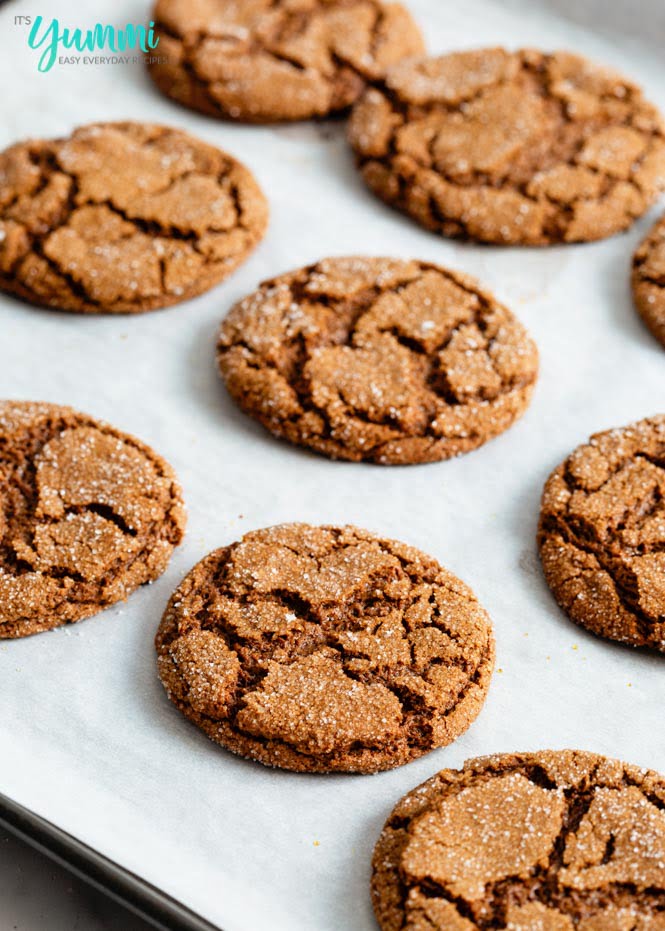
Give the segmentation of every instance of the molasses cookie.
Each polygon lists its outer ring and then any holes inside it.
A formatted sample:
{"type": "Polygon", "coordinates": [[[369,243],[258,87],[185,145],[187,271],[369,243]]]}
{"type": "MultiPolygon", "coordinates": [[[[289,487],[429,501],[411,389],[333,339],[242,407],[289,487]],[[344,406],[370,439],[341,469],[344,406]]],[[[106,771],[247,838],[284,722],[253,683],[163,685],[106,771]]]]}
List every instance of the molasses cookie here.
{"type": "Polygon", "coordinates": [[[128,597],[137,587],[160,576],[184,533],[185,517],[180,488],[171,467],[148,446],[102,422],[68,408],[44,403],[1,401],[0,406],[0,638],[18,638],[80,620],[128,597]]]}
{"type": "Polygon", "coordinates": [[[268,205],[251,172],[229,155],[181,131],[151,124],[125,122],[85,125],[65,139],[23,141],[0,153],[0,288],[37,305],[86,313],[138,313],[178,303],[205,291],[228,276],[241,263],[265,233],[268,205]]]}
{"type": "Polygon", "coordinates": [[[661,931],[665,926],[665,776],[597,755],[576,751],[544,751],[535,753],[498,755],[467,761],[462,770],[444,770],[405,796],[393,811],[376,846],[373,861],[372,897],[381,931],[490,931],[661,931]]]}
{"type": "Polygon", "coordinates": [[[628,228],[648,207],[665,184],[665,130],[662,118],[634,84],[577,56],[563,52],[548,54],[529,49],[513,52],[493,48],[404,61],[391,68],[380,85],[365,91],[354,108],[348,133],[366,183],[382,199],[414,217],[422,225],[445,235],[493,243],[536,245],[601,239],[628,228]]]}
{"type": "Polygon", "coordinates": [[[421,33],[406,9],[398,3],[384,3],[379,0],[246,0],[242,3],[226,0],[158,0],[152,15],[160,39],[158,60],[150,64],[150,74],[161,91],[184,105],[220,117],[258,123],[322,117],[351,106],[368,83],[384,75],[386,68],[406,56],[422,54],[424,47],[421,33]]]}
{"type": "Polygon", "coordinates": [[[572,620],[600,636],[665,652],[665,415],[661,415],[621,428],[593,435],[588,443],[577,448],[552,474],[544,487],[538,540],[545,577],[558,603],[572,620]]]}
{"type": "Polygon", "coordinates": [[[239,542],[211,553],[195,566],[172,596],[156,638],[160,676],[169,696],[180,711],[226,749],[268,765],[302,772],[371,772],[393,768],[449,743],[467,729],[482,707],[494,665],[494,644],[489,618],[468,587],[434,560],[413,548],[351,527],[315,527],[302,524],[287,524],[249,533],[239,542]]]}
{"type": "Polygon", "coordinates": [[[221,326],[217,358],[229,391],[240,407],[278,436],[333,458],[394,464],[418,463],[445,459],[471,450],[505,430],[524,412],[532,395],[538,368],[537,348],[517,319],[471,278],[425,262],[355,257],[329,259],[269,281],[233,308],[221,326]]]}
{"type": "Polygon", "coordinates": [[[636,251],[633,261],[632,283],[635,302],[641,317],[654,336],[665,346],[665,217],[662,217],[654,226],[636,251]]]}

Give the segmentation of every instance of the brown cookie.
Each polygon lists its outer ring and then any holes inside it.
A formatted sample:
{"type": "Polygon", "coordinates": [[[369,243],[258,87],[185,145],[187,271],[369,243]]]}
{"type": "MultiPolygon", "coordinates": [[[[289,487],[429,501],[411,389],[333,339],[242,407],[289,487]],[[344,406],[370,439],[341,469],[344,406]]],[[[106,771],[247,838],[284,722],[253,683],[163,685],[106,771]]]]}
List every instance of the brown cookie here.
{"type": "Polygon", "coordinates": [[[665,776],[593,754],[577,751],[544,751],[535,753],[497,755],[467,761],[462,770],[444,770],[405,796],[395,807],[376,846],[373,861],[372,897],[381,931],[632,931],[663,931],[665,927],[665,776]]]}
{"type": "Polygon", "coordinates": [[[598,635],[639,647],[648,647],[665,652],[665,414],[624,427],[597,434],[580,446],[550,475],[543,492],[538,541],[545,577],[558,603],[571,619],[598,635]]]}
{"type": "Polygon", "coordinates": [[[156,637],[160,677],[172,701],[185,715],[225,748],[268,765],[301,772],[345,771],[367,773],[399,766],[437,747],[447,745],[469,727],[484,702],[494,664],[494,644],[489,618],[468,587],[434,560],[414,548],[350,527],[314,527],[302,524],[287,524],[249,533],[239,542],[211,553],[190,572],[170,600],[156,637]]]}
{"type": "Polygon", "coordinates": [[[243,0],[158,0],[152,14],[160,40],[157,59],[150,67],[150,74],[162,92],[187,106],[219,117],[257,123],[317,118],[345,109],[355,101],[368,82],[380,78],[388,67],[406,56],[420,54],[425,50],[421,34],[407,10],[399,3],[383,3],[378,0],[243,0]]]}
{"type": "Polygon", "coordinates": [[[472,450],[509,427],[527,408],[537,376],[538,356],[534,343],[514,315],[468,277],[425,262],[355,257],[325,259],[318,264],[274,278],[233,308],[222,325],[218,345],[218,361],[229,391],[239,405],[276,435],[334,458],[390,464],[418,463],[444,459],[472,450]]]}
{"type": "Polygon", "coordinates": [[[135,588],[160,576],[184,533],[185,517],[180,488],[171,467],[145,444],[97,420],[68,408],[45,403],[2,401],[0,405],[0,638],[16,638],[75,622],[126,598],[135,588]]]}
{"type": "Polygon", "coordinates": [[[644,322],[655,337],[665,346],[665,215],[652,228],[635,253],[633,260],[632,282],[635,304],[644,322]]]}
{"type": "Polygon", "coordinates": [[[251,172],[229,155],[181,131],[151,124],[124,122],[83,126],[66,139],[23,141],[0,153],[0,288],[37,305],[88,313],[138,313],[174,304],[204,292],[231,274],[262,237],[267,223],[267,204],[251,172]]]}
{"type": "Polygon", "coordinates": [[[647,209],[665,183],[665,128],[660,114],[632,83],[575,55],[562,52],[547,54],[532,50],[511,52],[496,48],[407,61],[392,67],[379,87],[367,90],[355,105],[348,134],[365,181],[377,195],[431,229],[446,235],[494,243],[535,245],[600,239],[625,229],[647,209]]]}

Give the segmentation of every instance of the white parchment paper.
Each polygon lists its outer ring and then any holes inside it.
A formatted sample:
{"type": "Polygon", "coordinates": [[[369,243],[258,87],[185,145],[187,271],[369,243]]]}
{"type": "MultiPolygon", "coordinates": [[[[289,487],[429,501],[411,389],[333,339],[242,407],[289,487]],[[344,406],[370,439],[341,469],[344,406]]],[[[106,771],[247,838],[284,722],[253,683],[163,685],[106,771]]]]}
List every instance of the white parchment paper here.
{"type": "MultiPolygon", "coordinates": [[[[71,628],[0,645],[0,789],[230,931],[370,931],[374,926],[368,893],[370,851],[392,805],[403,793],[443,767],[456,766],[469,756],[503,751],[574,747],[597,751],[665,771],[665,660],[600,641],[572,625],[558,610],[541,577],[534,542],[541,487],[550,470],[588,434],[665,410],[665,353],[641,326],[631,304],[628,281],[631,253],[655,216],[653,212],[627,234],[599,244],[537,250],[478,247],[437,239],[375,201],[356,176],[340,122],[261,128],[233,126],[187,112],[157,94],[139,66],[63,66],[41,75],[14,15],[40,13],[72,26],[145,20],[148,12],[140,0],[43,0],[38,9],[23,1],[8,3],[0,14],[1,147],[23,136],[58,136],[89,120],[130,118],[173,123],[231,151],[253,168],[271,200],[272,222],[265,243],[231,280],[194,302],[136,318],[85,318],[38,310],[0,296],[0,396],[64,402],[103,418],[149,442],[174,464],[182,480],[189,509],[189,534],[162,578],[121,605],[71,628]],[[200,556],[254,528],[288,520],[354,523],[424,548],[472,585],[494,620],[498,645],[497,670],[485,708],[471,730],[453,745],[398,770],[373,777],[290,775],[241,760],[210,743],[169,705],[156,676],[152,638],[171,590],[200,556]],[[529,327],[541,350],[542,372],[531,410],[514,428],[477,452],[452,462],[403,469],[334,463],[278,442],[235,410],[217,377],[212,354],[217,324],[233,302],[266,277],[332,254],[364,253],[422,257],[473,273],[493,288],[529,327]]],[[[665,74],[662,63],[663,19],[660,1],[606,3],[409,0],[433,52],[494,43],[570,48],[615,65],[643,83],[654,101],[665,107],[665,74]]]]}

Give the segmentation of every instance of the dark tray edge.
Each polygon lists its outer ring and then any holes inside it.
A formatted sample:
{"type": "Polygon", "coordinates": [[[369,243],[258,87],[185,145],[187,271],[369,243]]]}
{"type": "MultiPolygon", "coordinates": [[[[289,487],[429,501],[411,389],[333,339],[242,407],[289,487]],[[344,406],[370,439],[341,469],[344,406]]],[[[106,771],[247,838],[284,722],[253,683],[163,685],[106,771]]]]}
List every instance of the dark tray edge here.
{"type": "Polygon", "coordinates": [[[66,832],[0,793],[0,825],[67,869],[79,878],[116,901],[162,931],[223,931],[178,902],[170,896],[96,851],[66,832]]]}

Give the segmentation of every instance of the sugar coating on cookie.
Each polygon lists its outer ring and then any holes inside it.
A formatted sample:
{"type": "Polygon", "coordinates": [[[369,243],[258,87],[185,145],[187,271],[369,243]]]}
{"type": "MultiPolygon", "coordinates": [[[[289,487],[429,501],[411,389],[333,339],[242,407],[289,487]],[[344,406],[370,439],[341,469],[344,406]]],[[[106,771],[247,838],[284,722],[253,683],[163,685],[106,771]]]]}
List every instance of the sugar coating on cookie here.
{"type": "Polygon", "coordinates": [[[276,435],[334,458],[390,464],[403,464],[441,460],[472,450],[508,428],[527,408],[537,376],[538,356],[536,347],[519,321],[471,278],[425,262],[353,257],[325,259],[317,264],[270,280],[233,308],[222,324],[218,344],[218,363],[230,393],[241,407],[276,435]]]}
{"type": "Polygon", "coordinates": [[[156,637],[159,674],[172,702],[211,738],[233,752],[272,766],[303,772],[371,772],[392,768],[452,741],[472,723],[484,701],[494,664],[494,642],[489,618],[468,587],[426,554],[399,542],[382,539],[358,528],[287,524],[249,533],[239,542],[211,553],[195,566],[171,598],[156,637]]]}
{"type": "Polygon", "coordinates": [[[228,276],[244,259],[262,237],[267,223],[267,202],[250,171],[226,153],[179,130],[143,123],[97,123],[76,129],[68,139],[22,141],[0,153],[0,288],[32,303],[63,310],[91,313],[138,313],[178,303],[203,292],[228,276]]]}
{"type": "Polygon", "coordinates": [[[384,3],[379,0],[242,0],[158,0],[152,14],[160,39],[159,54],[149,67],[151,76],[161,91],[188,107],[225,118],[258,123],[322,117],[350,106],[369,82],[382,76],[388,67],[406,56],[422,54],[424,47],[421,33],[405,7],[398,3],[384,3]]]}
{"type": "Polygon", "coordinates": [[[45,403],[2,401],[0,405],[0,638],[18,638],[78,621],[128,597],[137,587],[160,576],[184,533],[185,515],[180,488],[171,467],[148,446],[102,422],[68,408],[45,403]]]}
{"type": "Polygon", "coordinates": [[[395,807],[384,828],[373,854],[372,901],[381,931],[582,931],[662,931],[665,924],[665,776],[594,754],[577,751],[544,751],[534,753],[497,755],[467,761],[462,770],[444,770],[405,796],[395,807]]]}
{"type": "Polygon", "coordinates": [[[414,217],[421,224],[444,235],[494,243],[536,245],[601,239],[625,229],[648,208],[665,183],[665,129],[662,117],[633,83],[576,55],[563,52],[548,54],[533,50],[509,51],[492,48],[400,62],[389,70],[384,81],[366,91],[355,105],[348,132],[365,182],[382,199],[414,217]]]}
{"type": "Polygon", "coordinates": [[[665,415],[659,415],[625,427],[600,433],[576,449],[550,476],[543,491],[538,541],[545,577],[558,603],[573,620],[598,635],[638,647],[648,647],[665,653],[665,415]]]}
{"type": "Polygon", "coordinates": [[[632,280],[633,294],[638,312],[653,335],[665,346],[665,217],[662,217],[652,228],[635,253],[633,260],[632,280]]]}

